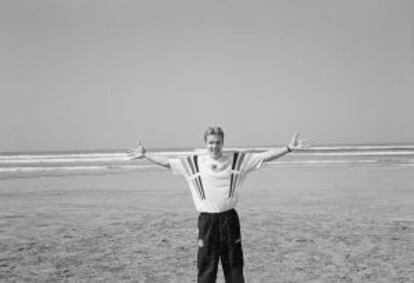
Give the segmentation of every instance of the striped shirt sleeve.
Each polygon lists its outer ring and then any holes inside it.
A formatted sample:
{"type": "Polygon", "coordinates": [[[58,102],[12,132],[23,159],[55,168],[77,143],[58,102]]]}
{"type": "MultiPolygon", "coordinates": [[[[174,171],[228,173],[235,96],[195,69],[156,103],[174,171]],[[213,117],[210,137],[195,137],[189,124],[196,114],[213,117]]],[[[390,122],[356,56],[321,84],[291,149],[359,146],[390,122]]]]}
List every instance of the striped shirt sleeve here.
{"type": "Polygon", "coordinates": [[[186,176],[188,175],[183,163],[183,160],[178,158],[172,158],[174,159],[169,159],[169,163],[173,174],[178,175],[186,176]]]}
{"type": "Polygon", "coordinates": [[[261,168],[262,165],[264,160],[262,156],[260,154],[254,153],[246,153],[246,155],[243,161],[243,171],[247,173],[261,168]]]}
{"type": "Polygon", "coordinates": [[[189,157],[185,158],[177,158],[169,159],[169,163],[172,171],[174,175],[180,175],[185,177],[189,177],[193,175],[192,170],[188,161],[189,159],[189,157]]]}

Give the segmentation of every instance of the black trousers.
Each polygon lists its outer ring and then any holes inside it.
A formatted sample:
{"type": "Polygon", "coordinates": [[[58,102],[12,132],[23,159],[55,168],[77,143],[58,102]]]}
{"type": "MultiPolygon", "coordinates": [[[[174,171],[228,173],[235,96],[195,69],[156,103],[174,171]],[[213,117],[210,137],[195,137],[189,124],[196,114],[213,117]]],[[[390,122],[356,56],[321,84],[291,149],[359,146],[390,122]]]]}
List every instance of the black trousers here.
{"type": "Polygon", "coordinates": [[[239,218],[237,212],[233,209],[228,211],[220,213],[201,213],[198,220],[199,238],[198,261],[198,283],[216,282],[219,258],[221,262],[226,283],[244,283],[243,270],[243,257],[239,218]]]}

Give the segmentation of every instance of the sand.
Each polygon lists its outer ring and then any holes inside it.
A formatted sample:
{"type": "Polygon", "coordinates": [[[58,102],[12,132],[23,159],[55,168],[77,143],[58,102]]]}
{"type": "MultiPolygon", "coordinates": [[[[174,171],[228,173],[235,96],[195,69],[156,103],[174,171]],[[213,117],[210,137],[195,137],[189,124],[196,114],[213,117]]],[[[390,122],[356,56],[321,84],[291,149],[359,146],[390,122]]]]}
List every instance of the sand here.
{"type": "MultiPolygon", "coordinates": [[[[0,181],[0,281],[53,282],[195,282],[197,242],[197,216],[184,180],[165,171],[108,175],[26,178],[0,181]]],[[[243,188],[238,209],[241,220],[245,261],[246,282],[414,282],[414,168],[316,168],[315,169],[263,170],[252,174],[243,188]]],[[[217,282],[225,282],[220,268],[217,282]]]]}

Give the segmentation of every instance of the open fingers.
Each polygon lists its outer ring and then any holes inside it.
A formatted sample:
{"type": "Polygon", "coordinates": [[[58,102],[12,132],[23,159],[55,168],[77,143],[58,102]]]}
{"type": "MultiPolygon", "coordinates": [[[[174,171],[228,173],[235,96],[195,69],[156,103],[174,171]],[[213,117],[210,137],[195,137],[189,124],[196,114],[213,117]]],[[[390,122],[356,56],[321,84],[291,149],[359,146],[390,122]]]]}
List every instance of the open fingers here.
{"type": "Polygon", "coordinates": [[[292,140],[297,140],[299,136],[299,132],[296,132],[292,138],[292,140]]]}
{"type": "Polygon", "coordinates": [[[312,138],[308,138],[303,140],[300,142],[304,145],[311,145],[313,143],[313,139],[312,138]]]}
{"type": "Polygon", "coordinates": [[[313,139],[313,137],[310,137],[302,139],[302,142],[306,142],[314,140],[313,139]]]}
{"type": "Polygon", "coordinates": [[[301,146],[307,148],[311,146],[312,144],[312,138],[307,138],[300,141],[301,146]]]}
{"type": "Polygon", "coordinates": [[[131,148],[127,150],[127,153],[131,153],[135,151],[139,148],[142,148],[143,147],[142,144],[141,140],[138,140],[138,146],[131,148]]]}
{"type": "Polygon", "coordinates": [[[139,147],[135,148],[131,148],[126,151],[128,153],[133,153],[137,151],[138,148],[139,150],[139,147]]]}

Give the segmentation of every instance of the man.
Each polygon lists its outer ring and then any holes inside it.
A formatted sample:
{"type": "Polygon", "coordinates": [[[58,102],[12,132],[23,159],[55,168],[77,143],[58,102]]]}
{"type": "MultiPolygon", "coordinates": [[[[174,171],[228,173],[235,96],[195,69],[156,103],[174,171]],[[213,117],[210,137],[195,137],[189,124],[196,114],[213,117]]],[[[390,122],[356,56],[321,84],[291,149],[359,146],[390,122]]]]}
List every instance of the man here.
{"type": "Polygon", "coordinates": [[[170,159],[161,156],[148,153],[140,143],[138,148],[132,150],[128,153],[131,159],[145,158],[153,163],[167,168],[171,168],[174,173],[184,176],[188,182],[196,209],[200,213],[198,221],[199,239],[199,245],[197,262],[199,283],[210,282],[215,282],[217,273],[219,258],[221,261],[226,282],[244,283],[243,268],[243,257],[240,228],[238,215],[235,209],[239,195],[238,191],[246,175],[250,172],[261,167],[263,162],[267,162],[280,157],[296,149],[307,148],[309,139],[299,141],[297,133],[288,145],[281,148],[277,148],[261,153],[233,152],[223,152],[224,132],[220,127],[209,127],[203,135],[207,150],[206,154],[198,154],[182,158],[170,159]]]}

